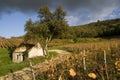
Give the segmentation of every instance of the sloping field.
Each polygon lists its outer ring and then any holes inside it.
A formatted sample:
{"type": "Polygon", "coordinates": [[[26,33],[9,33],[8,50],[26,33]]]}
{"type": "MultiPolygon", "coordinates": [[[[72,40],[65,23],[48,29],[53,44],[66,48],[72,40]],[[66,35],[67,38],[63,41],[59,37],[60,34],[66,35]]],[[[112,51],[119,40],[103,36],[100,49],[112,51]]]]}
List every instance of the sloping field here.
{"type": "Polygon", "coordinates": [[[0,38],[0,48],[6,48],[19,46],[23,41],[23,39],[17,38],[6,39],[4,38],[0,38]]]}

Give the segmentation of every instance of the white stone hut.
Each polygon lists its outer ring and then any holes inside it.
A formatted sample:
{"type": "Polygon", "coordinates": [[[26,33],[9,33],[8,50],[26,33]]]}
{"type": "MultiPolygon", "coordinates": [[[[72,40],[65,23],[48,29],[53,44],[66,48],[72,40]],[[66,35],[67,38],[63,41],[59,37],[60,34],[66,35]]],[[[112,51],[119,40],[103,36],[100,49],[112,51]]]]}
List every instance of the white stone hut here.
{"type": "Polygon", "coordinates": [[[15,49],[15,50],[12,55],[12,61],[18,63],[23,61],[27,58],[31,58],[40,56],[44,56],[43,50],[40,44],[39,43],[35,44],[37,45],[27,44],[22,45],[15,49]]]}

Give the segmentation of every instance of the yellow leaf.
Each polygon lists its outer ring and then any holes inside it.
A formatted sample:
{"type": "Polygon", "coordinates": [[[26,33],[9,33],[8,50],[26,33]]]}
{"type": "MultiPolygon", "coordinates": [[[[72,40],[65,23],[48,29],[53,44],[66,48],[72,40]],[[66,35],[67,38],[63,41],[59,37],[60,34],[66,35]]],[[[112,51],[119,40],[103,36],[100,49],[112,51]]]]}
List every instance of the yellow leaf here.
{"type": "Polygon", "coordinates": [[[75,73],[74,69],[70,69],[69,72],[72,77],[76,76],[76,71],[75,73]]]}

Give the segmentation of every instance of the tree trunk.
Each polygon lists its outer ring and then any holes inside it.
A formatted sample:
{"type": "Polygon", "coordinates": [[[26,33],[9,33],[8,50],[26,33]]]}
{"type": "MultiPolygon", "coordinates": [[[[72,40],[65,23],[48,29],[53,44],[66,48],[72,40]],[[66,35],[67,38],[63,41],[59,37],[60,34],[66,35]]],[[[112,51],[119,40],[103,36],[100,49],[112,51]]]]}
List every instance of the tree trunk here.
{"type": "Polygon", "coordinates": [[[50,37],[46,39],[45,46],[46,55],[49,55],[48,48],[48,44],[52,37],[51,35],[50,37]]]}
{"type": "Polygon", "coordinates": [[[40,42],[42,46],[43,52],[43,54],[46,55],[44,56],[49,55],[48,48],[48,44],[51,39],[52,36],[50,36],[50,37],[45,39],[41,39],[41,42],[40,42]]]}
{"type": "Polygon", "coordinates": [[[47,44],[48,45],[47,43],[45,46],[45,51],[46,55],[49,55],[48,48],[47,44]]]}
{"type": "Polygon", "coordinates": [[[43,50],[43,55],[47,56],[45,55],[47,55],[45,50],[46,49],[42,48],[43,50]]]}

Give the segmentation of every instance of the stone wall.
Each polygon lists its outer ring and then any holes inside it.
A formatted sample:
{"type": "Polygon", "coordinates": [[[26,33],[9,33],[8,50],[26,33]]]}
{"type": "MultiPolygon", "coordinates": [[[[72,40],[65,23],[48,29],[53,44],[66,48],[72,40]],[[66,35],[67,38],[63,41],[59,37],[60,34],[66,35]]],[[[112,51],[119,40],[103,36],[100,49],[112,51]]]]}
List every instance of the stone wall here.
{"type": "Polygon", "coordinates": [[[24,69],[22,71],[18,71],[13,73],[10,73],[7,75],[0,77],[0,80],[32,80],[32,77],[31,70],[28,68],[24,69]]]}
{"type": "Polygon", "coordinates": [[[32,48],[28,53],[28,58],[31,58],[39,56],[43,56],[43,49],[38,47],[32,47],[32,48]]]}

